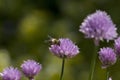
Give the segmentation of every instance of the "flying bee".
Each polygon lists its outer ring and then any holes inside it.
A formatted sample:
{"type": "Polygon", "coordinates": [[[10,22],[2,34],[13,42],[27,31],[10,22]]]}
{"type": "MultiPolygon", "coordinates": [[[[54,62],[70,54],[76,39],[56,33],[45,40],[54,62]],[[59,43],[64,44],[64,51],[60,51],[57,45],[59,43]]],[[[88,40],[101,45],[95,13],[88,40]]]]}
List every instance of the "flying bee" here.
{"type": "Polygon", "coordinates": [[[47,42],[51,45],[57,44],[58,46],[60,43],[60,41],[58,39],[54,38],[53,38],[50,36],[48,36],[49,39],[45,41],[47,42]]]}

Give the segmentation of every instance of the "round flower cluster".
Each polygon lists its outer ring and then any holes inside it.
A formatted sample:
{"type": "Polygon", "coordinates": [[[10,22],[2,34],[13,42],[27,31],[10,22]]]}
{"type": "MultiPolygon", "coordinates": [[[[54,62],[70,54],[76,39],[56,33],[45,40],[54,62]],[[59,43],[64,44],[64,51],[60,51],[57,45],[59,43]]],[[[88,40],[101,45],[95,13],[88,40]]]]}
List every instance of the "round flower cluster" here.
{"type": "Polygon", "coordinates": [[[70,39],[66,38],[61,38],[57,41],[59,41],[59,44],[52,44],[49,48],[49,49],[52,53],[58,57],[63,58],[71,58],[78,54],[79,53],[79,49],[70,39]]]}
{"type": "Polygon", "coordinates": [[[21,76],[21,72],[16,68],[12,67],[7,67],[9,68],[4,69],[2,73],[1,72],[2,80],[20,80],[21,76]]]}
{"type": "Polygon", "coordinates": [[[99,57],[99,58],[102,64],[102,68],[106,68],[110,66],[111,65],[115,64],[116,60],[116,55],[113,49],[108,47],[104,48],[101,48],[99,52],[98,51],[99,57]]]}
{"type": "MultiPolygon", "coordinates": [[[[26,60],[28,61],[23,61],[25,62],[21,65],[22,71],[25,75],[27,77],[31,80],[35,78],[33,77],[38,74],[42,68],[41,64],[40,64],[33,60],[26,60]]],[[[21,80],[21,76],[22,76],[20,71],[16,68],[12,67],[7,67],[9,68],[4,69],[2,73],[0,73],[0,75],[2,78],[2,80],[21,80]]]]}
{"type": "Polygon", "coordinates": [[[28,61],[24,61],[24,62],[21,66],[22,70],[26,77],[31,78],[32,78],[39,73],[39,72],[42,68],[41,64],[38,63],[33,60],[26,60],[28,61]]]}
{"type": "Polygon", "coordinates": [[[104,39],[108,41],[111,40],[112,40],[117,37],[117,33],[116,30],[117,30],[114,23],[112,21],[109,15],[106,15],[108,14],[104,11],[97,10],[96,12],[87,16],[84,20],[84,21],[80,27],[79,31],[83,33],[88,38],[94,38],[95,40],[95,41],[99,42],[99,41],[104,39]]]}

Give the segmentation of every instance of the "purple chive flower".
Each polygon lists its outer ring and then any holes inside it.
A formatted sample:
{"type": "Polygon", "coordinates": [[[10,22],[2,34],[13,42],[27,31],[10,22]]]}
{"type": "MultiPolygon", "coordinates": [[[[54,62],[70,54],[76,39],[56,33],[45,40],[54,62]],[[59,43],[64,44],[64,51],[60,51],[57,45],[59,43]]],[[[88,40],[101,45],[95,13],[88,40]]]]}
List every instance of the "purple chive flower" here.
{"type": "Polygon", "coordinates": [[[5,69],[4,70],[1,74],[2,80],[20,80],[21,76],[21,73],[20,72],[17,68],[9,67],[5,69]]]}
{"type": "Polygon", "coordinates": [[[21,66],[23,72],[25,76],[29,78],[29,79],[33,79],[35,75],[37,75],[40,71],[42,68],[41,64],[40,64],[33,60],[26,60],[28,61],[24,61],[24,62],[21,66]]]}
{"type": "Polygon", "coordinates": [[[115,51],[117,56],[120,57],[120,37],[119,37],[114,41],[114,45],[115,51]]]}
{"type": "Polygon", "coordinates": [[[106,48],[101,48],[99,52],[98,52],[99,54],[99,58],[102,64],[102,68],[106,68],[110,66],[111,65],[115,64],[116,60],[116,55],[113,49],[108,47],[106,48]]]}
{"type": "Polygon", "coordinates": [[[116,33],[117,28],[116,28],[114,23],[112,21],[109,15],[106,15],[108,14],[104,11],[97,10],[96,12],[92,14],[87,16],[84,20],[84,21],[80,27],[79,31],[83,33],[84,33],[87,38],[94,38],[96,42],[100,42],[99,41],[104,39],[108,41],[111,40],[112,40],[117,37],[117,31],[116,33]]]}
{"type": "Polygon", "coordinates": [[[70,39],[66,38],[61,38],[57,41],[59,41],[59,44],[52,44],[49,48],[50,51],[55,55],[61,58],[71,58],[78,54],[79,53],[79,49],[70,39]]]}

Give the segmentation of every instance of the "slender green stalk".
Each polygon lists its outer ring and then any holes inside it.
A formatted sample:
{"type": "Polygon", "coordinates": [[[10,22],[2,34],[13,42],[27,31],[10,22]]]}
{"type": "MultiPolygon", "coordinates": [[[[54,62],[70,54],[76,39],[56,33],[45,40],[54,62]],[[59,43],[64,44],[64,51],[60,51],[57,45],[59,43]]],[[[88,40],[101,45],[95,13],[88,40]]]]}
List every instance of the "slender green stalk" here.
{"type": "Polygon", "coordinates": [[[60,80],[62,80],[63,76],[64,70],[65,58],[63,58],[62,62],[62,66],[61,71],[60,80]]]}
{"type": "Polygon", "coordinates": [[[106,68],[106,80],[109,80],[109,68],[106,68]]]}
{"type": "Polygon", "coordinates": [[[95,72],[95,67],[96,63],[97,55],[98,46],[95,46],[95,48],[91,62],[90,70],[89,79],[89,80],[93,80],[94,70],[95,72]]]}

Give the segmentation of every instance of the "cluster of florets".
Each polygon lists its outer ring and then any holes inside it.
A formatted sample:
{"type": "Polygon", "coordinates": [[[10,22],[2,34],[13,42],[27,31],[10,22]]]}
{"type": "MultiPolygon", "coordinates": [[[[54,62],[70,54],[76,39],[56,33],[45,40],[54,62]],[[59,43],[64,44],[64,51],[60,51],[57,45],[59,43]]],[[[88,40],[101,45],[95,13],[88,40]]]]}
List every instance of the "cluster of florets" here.
{"type": "MultiPolygon", "coordinates": [[[[118,36],[116,35],[118,35],[116,30],[118,29],[116,28],[114,23],[112,21],[109,15],[106,15],[108,14],[104,11],[97,10],[96,12],[87,16],[84,20],[80,27],[79,31],[83,33],[87,38],[91,38],[94,39],[96,45],[99,45],[99,41],[108,40],[106,41],[113,40],[118,36]]],[[[110,66],[111,65],[115,64],[117,57],[118,56],[120,56],[120,38],[118,38],[117,40],[116,38],[114,45],[115,49],[110,48],[110,47],[103,48],[102,47],[98,53],[99,54],[99,58],[102,64],[102,68],[106,68],[110,66]]]]}
{"type": "Polygon", "coordinates": [[[110,48],[106,47],[108,48],[101,48],[101,50],[99,52],[99,59],[100,59],[102,63],[104,68],[109,66],[115,64],[117,57],[119,58],[120,56],[120,37],[118,37],[118,38],[114,40],[114,49],[110,48]]]}
{"type": "Polygon", "coordinates": [[[49,48],[49,49],[52,53],[58,57],[63,58],[71,58],[75,56],[79,53],[79,49],[70,39],[66,38],[60,38],[59,40],[58,38],[59,44],[52,44],[49,48]]]}
{"type": "Polygon", "coordinates": [[[115,64],[115,63],[118,57],[119,59],[120,57],[120,37],[118,37],[118,38],[114,40],[114,49],[113,49],[109,47],[99,49],[101,50],[97,53],[99,54],[99,58],[102,64],[102,68],[106,68],[110,66],[111,65],[115,64]]]}
{"type": "Polygon", "coordinates": [[[21,73],[21,71],[16,68],[12,67],[5,68],[2,73],[0,73],[1,78],[2,76],[2,80],[21,80],[22,73],[21,75],[22,72],[23,72],[26,77],[30,79],[28,80],[33,80],[35,75],[37,75],[40,71],[42,68],[41,64],[40,64],[33,60],[26,60],[28,61],[23,61],[25,62],[21,65],[22,71],[21,73]]]}
{"type": "Polygon", "coordinates": [[[79,31],[83,33],[88,38],[92,38],[97,42],[99,43],[100,40],[104,40],[104,39],[108,41],[111,40],[112,40],[117,37],[117,31],[116,33],[117,28],[116,28],[114,23],[112,21],[109,15],[106,15],[108,14],[104,11],[97,10],[96,12],[92,14],[87,16],[84,20],[84,21],[80,27],[79,31]]]}
{"type": "Polygon", "coordinates": [[[102,68],[106,68],[110,66],[111,65],[115,64],[116,60],[116,55],[113,49],[108,47],[104,48],[101,48],[99,52],[98,51],[99,57],[99,58],[102,64],[102,68]]]}

